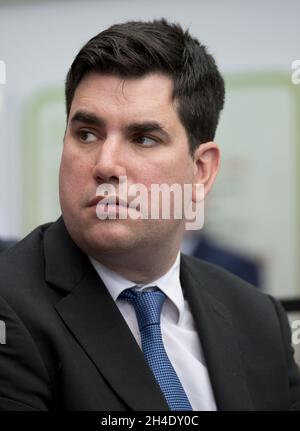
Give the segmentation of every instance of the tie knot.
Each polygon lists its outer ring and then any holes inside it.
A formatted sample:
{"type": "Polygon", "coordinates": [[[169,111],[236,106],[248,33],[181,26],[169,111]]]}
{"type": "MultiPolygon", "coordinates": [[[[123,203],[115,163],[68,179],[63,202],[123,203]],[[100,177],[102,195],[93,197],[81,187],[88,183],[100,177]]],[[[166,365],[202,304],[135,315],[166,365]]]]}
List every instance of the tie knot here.
{"type": "Polygon", "coordinates": [[[128,301],[132,304],[135,309],[140,331],[146,326],[155,324],[160,325],[160,317],[163,304],[166,298],[165,294],[157,288],[157,290],[149,292],[140,292],[133,290],[131,287],[130,289],[126,289],[119,295],[119,299],[123,299],[128,301]]]}

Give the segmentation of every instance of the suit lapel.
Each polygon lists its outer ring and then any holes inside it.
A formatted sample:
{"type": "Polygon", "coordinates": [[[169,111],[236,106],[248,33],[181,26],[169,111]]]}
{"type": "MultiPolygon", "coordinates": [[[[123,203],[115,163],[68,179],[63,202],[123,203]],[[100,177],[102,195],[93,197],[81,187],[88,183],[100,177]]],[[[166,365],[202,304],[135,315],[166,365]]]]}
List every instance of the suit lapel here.
{"type": "Polygon", "coordinates": [[[181,273],[181,283],[186,297],[189,302],[203,350],[213,389],[218,410],[252,410],[253,406],[246,381],[239,348],[231,319],[230,314],[226,307],[209,293],[209,285],[205,271],[199,276],[200,271],[198,266],[196,278],[195,276],[195,264],[191,264],[185,256],[182,256],[181,273]]]}
{"type": "Polygon", "coordinates": [[[47,230],[45,237],[46,277],[47,281],[70,292],[56,304],[57,311],[71,332],[101,373],[116,393],[131,410],[169,410],[164,397],[149,368],[146,363],[142,353],[131,332],[111,296],[87,258],[75,245],[68,234],[61,220],[47,230]],[[57,256],[57,248],[61,252],[59,262],[57,256]]]}

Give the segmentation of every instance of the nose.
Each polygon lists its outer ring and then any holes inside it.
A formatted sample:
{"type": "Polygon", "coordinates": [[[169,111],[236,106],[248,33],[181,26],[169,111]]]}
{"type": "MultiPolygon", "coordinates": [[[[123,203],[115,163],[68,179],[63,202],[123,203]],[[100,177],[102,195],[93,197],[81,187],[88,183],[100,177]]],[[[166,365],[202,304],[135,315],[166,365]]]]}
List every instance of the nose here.
{"type": "Polygon", "coordinates": [[[93,175],[97,183],[97,184],[117,182],[119,177],[126,175],[125,160],[123,155],[124,149],[124,145],[121,141],[116,138],[111,138],[105,140],[100,147],[96,156],[95,164],[93,168],[93,175]]]}

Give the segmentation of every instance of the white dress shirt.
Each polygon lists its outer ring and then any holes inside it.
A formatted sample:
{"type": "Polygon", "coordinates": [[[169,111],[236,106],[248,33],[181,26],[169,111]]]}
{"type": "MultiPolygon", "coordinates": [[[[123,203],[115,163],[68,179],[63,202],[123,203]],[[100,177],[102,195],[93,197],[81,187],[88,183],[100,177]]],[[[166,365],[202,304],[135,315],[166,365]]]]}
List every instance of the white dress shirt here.
{"type": "Polygon", "coordinates": [[[150,286],[157,286],[167,296],[163,306],[161,314],[161,329],[164,345],[168,356],[177,374],[188,397],[193,410],[202,410],[209,411],[216,410],[216,405],[202,349],[188,302],[183,295],[179,277],[180,259],[180,254],[179,252],[175,262],[166,274],[149,284],[137,285],[133,282],[110,270],[94,259],[90,257],[91,262],[106,286],[133,334],[141,349],[141,338],[137,320],[134,308],[128,301],[117,299],[121,292],[127,288],[136,287],[140,290],[146,289],[150,286]]]}

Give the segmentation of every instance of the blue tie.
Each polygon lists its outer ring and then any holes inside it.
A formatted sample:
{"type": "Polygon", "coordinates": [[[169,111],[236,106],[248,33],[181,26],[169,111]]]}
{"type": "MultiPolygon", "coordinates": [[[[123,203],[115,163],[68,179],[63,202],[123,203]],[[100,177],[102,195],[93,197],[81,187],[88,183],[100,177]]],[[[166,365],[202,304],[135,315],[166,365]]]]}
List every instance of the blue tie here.
{"type": "Polygon", "coordinates": [[[136,314],[141,335],[142,348],[145,358],[153,373],[165,397],[170,409],[180,411],[192,410],[190,403],[178,377],[168,357],[164,347],[161,333],[160,320],[161,309],[166,298],[165,294],[161,291],[157,290],[150,292],[138,292],[131,289],[126,289],[120,294],[119,299],[124,299],[130,302],[134,307],[136,314]]]}

